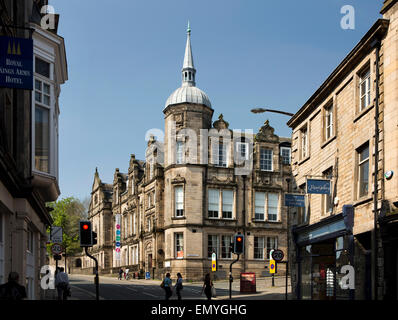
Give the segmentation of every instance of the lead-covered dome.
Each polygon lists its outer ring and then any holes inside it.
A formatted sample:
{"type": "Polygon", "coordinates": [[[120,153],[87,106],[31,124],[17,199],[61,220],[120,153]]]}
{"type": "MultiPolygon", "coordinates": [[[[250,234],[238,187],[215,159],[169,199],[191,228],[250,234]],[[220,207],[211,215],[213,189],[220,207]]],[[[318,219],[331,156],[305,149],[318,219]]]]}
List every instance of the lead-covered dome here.
{"type": "Polygon", "coordinates": [[[182,86],[174,91],[169,97],[166,102],[165,108],[170,105],[182,103],[189,103],[202,104],[207,106],[211,109],[211,103],[209,98],[205,92],[198,88],[194,86],[182,86]]]}
{"type": "Polygon", "coordinates": [[[183,103],[189,103],[202,104],[211,108],[211,103],[209,98],[206,93],[201,90],[195,86],[195,80],[196,70],[194,67],[192,51],[190,39],[190,34],[191,32],[188,21],[187,39],[182,72],[182,86],[174,91],[169,97],[166,102],[165,107],[166,108],[170,105],[178,104],[183,103]]]}

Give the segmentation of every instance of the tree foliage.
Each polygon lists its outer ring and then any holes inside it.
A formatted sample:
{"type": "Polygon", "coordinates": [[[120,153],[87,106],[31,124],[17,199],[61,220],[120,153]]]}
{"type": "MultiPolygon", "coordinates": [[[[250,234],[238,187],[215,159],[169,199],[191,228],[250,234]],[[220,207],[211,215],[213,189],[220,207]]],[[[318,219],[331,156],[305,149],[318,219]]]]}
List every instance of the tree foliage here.
{"type": "MultiPolygon", "coordinates": [[[[62,246],[66,252],[67,256],[75,254],[81,252],[79,241],[79,221],[87,218],[87,209],[85,205],[80,200],[73,197],[68,197],[55,202],[51,202],[46,205],[52,209],[51,214],[53,221],[53,226],[62,227],[63,233],[63,239],[62,246]]],[[[50,255],[51,253],[51,244],[46,247],[50,255]]]]}

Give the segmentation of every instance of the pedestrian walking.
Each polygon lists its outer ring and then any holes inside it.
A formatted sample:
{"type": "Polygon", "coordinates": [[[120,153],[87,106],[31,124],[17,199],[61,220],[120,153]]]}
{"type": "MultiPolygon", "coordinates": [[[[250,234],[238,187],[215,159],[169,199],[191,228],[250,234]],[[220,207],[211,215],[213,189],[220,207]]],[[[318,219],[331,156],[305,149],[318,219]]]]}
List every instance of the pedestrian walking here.
{"type": "Polygon", "coordinates": [[[9,272],[8,282],[2,285],[0,285],[0,300],[21,300],[26,298],[27,297],[25,287],[21,285],[18,283],[19,279],[19,274],[16,272],[9,272]]]}
{"type": "Polygon", "coordinates": [[[69,280],[68,275],[64,272],[64,268],[62,267],[61,267],[56,275],[55,280],[55,287],[57,288],[58,296],[58,300],[66,300],[69,295],[69,280]]]}
{"type": "Polygon", "coordinates": [[[183,288],[182,282],[183,282],[182,276],[181,273],[177,273],[177,279],[175,287],[176,293],[179,301],[180,299],[181,301],[181,291],[183,288]]]}
{"type": "Polygon", "coordinates": [[[172,295],[172,280],[170,278],[170,273],[167,273],[164,279],[161,284],[161,289],[162,287],[165,291],[165,300],[169,300],[169,299],[172,295]]]}
{"type": "Polygon", "coordinates": [[[129,278],[129,268],[126,268],[125,273],[125,279],[128,280],[129,278]]]}
{"type": "Polygon", "coordinates": [[[210,275],[208,272],[205,276],[204,282],[201,293],[202,295],[204,291],[207,298],[207,300],[211,300],[212,295],[212,291],[213,283],[210,277],[210,275]]]}
{"type": "Polygon", "coordinates": [[[118,279],[121,280],[124,272],[122,268],[121,267],[119,271],[119,275],[118,279]]]}

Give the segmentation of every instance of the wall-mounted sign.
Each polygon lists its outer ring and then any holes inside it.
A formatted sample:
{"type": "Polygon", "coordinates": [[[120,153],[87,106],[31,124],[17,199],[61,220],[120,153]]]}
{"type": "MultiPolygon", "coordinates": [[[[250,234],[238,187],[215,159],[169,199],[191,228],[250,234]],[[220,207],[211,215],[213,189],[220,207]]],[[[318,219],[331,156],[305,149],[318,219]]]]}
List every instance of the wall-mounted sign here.
{"type": "Polygon", "coordinates": [[[116,214],[115,217],[115,222],[116,236],[115,241],[116,239],[115,248],[115,260],[120,260],[120,249],[121,245],[120,241],[121,227],[120,222],[121,224],[121,216],[120,214],[116,214]]]}
{"type": "Polygon", "coordinates": [[[307,189],[307,193],[310,194],[331,194],[331,181],[327,179],[307,179],[306,183],[307,189]]]}
{"type": "Polygon", "coordinates": [[[391,170],[390,170],[385,173],[385,177],[387,180],[391,179],[393,175],[393,171],[391,170]]]}
{"type": "Polygon", "coordinates": [[[303,194],[285,194],[285,206],[292,207],[305,207],[305,195],[303,194]]]}
{"type": "Polygon", "coordinates": [[[29,39],[5,37],[0,37],[0,87],[15,88],[22,89],[33,90],[33,40],[29,39]]]}

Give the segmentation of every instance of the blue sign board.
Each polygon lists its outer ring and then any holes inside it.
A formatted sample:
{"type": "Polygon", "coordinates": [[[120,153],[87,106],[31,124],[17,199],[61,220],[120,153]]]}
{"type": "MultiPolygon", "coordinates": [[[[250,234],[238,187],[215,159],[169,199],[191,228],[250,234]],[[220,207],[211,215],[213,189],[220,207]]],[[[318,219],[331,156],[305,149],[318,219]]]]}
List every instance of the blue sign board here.
{"type": "Polygon", "coordinates": [[[15,88],[20,89],[33,90],[33,40],[29,39],[5,37],[0,37],[0,87],[15,88]]]}
{"type": "Polygon", "coordinates": [[[146,272],[145,274],[145,278],[148,279],[150,279],[150,272],[146,272]]]}
{"type": "Polygon", "coordinates": [[[307,193],[310,194],[331,194],[331,182],[330,180],[312,179],[307,179],[307,193]]]}
{"type": "Polygon", "coordinates": [[[303,194],[285,194],[285,206],[292,207],[305,207],[305,195],[303,194]]]}

